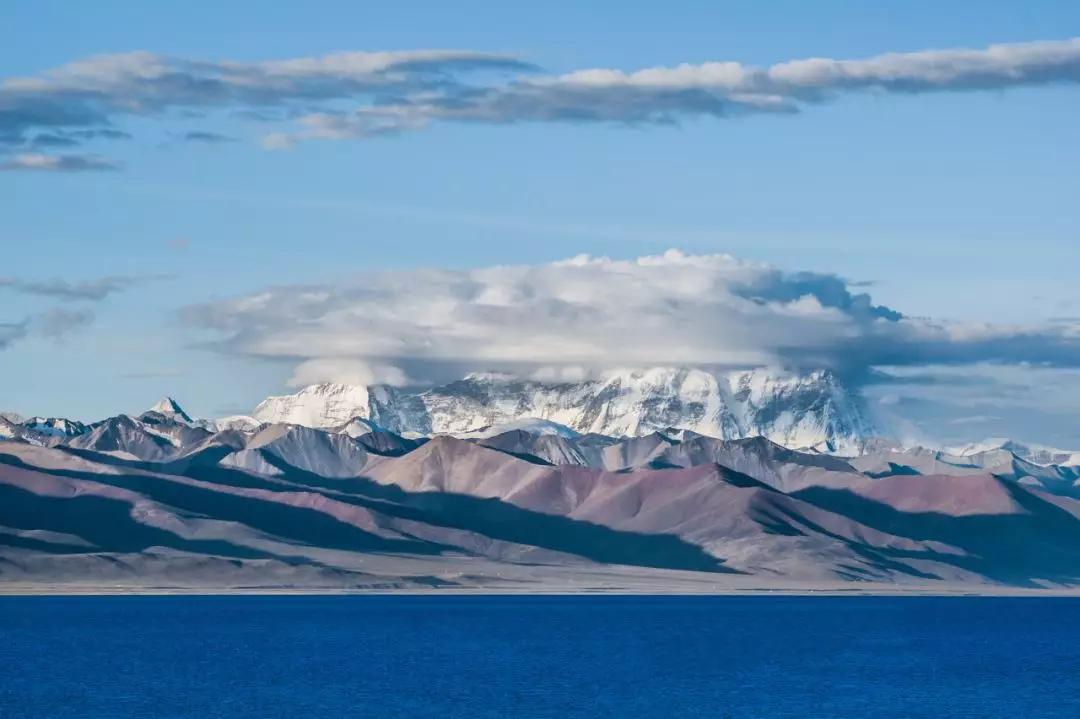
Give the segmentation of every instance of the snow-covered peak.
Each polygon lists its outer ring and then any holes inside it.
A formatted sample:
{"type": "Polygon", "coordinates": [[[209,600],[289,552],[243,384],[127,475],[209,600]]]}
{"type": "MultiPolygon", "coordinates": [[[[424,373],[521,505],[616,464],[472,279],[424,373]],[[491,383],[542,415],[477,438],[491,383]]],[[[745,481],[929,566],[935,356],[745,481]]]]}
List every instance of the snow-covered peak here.
{"type": "Polygon", "coordinates": [[[191,424],[193,420],[173,398],[166,396],[151,407],[149,411],[157,413],[169,418],[191,424]]]}
{"type": "Polygon", "coordinates": [[[11,439],[20,440],[36,444],[51,444],[86,433],[89,429],[86,425],[80,422],[63,418],[32,417],[27,420],[8,413],[0,415],[0,439],[11,439]]]}
{"type": "Polygon", "coordinates": [[[64,418],[44,417],[34,417],[24,420],[21,425],[26,429],[39,435],[54,437],[71,437],[85,433],[88,429],[86,425],[80,422],[64,418]]]}
{"type": "Polygon", "coordinates": [[[367,419],[371,417],[371,394],[367,387],[332,383],[324,383],[305,387],[295,394],[269,397],[257,406],[251,416],[260,422],[271,423],[285,423],[318,428],[329,428],[343,425],[357,417],[367,419]]]}
{"type": "Polygon", "coordinates": [[[482,371],[469,373],[465,375],[462,381],[468,382],[485,383],[507,383],[520,381],[520,378],[515,375],[509,373],[492,371],[482,371]]]}
{"type": "Polygon", "coordinates": [[[1001,449],[1012,441],[1007,438],[997,437],[960,445],[944,447],[942,451],[957,456],[967,456],[997,449],[1001,449]]]}
{"type": "Polygon", "coordinates": [[[1005,451],[1034,464],[1049,466],[1049,465],[1080,466],[1080,451],[1066,450],[1039,445],[1022,443],[1008,438],[992,438],[977,442],[945,448],[943,452],[950,455],[966,457],[997,451],[1005,451]]]}
{"type": "Polygon", "coordinates": [[[252,432],[257,430],[264,424],[253,417],[245,415],[233,415],[213,421],[213,430],[220,431],[234,430],[244,432],[252,432]]]}
{"type": "Polygon", "coordinates": [[[13,422],[4,414],[0,412],[0,440],[21,438],[22,433],[22,429],[17,422],[13,422]]]}

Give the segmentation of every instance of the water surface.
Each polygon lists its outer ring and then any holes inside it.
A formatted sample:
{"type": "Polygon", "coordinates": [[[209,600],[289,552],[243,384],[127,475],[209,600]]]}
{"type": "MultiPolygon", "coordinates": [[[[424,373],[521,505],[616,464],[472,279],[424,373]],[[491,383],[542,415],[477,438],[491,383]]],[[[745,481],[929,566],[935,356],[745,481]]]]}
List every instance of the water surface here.
{"type": "Polygon", "coordinates": [[[0,597],[0,719],[72,717],[638,717],[825,718],[1080,717],[1080,599],[814,597],[711,597],[707,598],[387,596],[325,597],[173,597],[0,597]]]}

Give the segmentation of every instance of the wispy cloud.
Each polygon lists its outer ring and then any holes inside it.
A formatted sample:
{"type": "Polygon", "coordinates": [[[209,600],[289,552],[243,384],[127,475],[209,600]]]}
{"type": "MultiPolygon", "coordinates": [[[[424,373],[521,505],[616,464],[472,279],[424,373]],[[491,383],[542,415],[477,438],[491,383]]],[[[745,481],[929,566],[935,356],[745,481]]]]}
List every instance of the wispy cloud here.
{"type": "Polygon", "coordinates": [[[126,372],[120,375],[123,379],[144,380],[152,380],[169,379],[183,376],[184,373],[178,370],[163,369],[165,370],[150,370],[126,372]]]}
{"type": "Polygon", "coordinates": [[[949,424],[956,425],[981,424],[985,424],[991,422],[1000,421],[1004,418],[996,415],[971,415],[967,416],[957,417],[949,420],[949,424]]]}
{"type": "Polygon", "coordinates": [[[257,63],[193,60],[142,52],[88,57],[30,77],[11,77],[0,81],[0,143],[14,148],[32,142],[32,132],[44,132],[77,141],[109,136],[114,120],[128,116],[160,116],[172,110],[276,110],[288,117],[323,102],[353,98],[368,101],[385,94],[411,94],[455,84],[462,73],[498,70],[526,71],[531,65],[505,55],[457,50],[419,50],[398,52],[350,52],[257,63]]]}
{"type": "Polygon", "coordinates": [[[53,308],[34,317],[32,323],[35,330],[43,337],[57,341],[62,340],[72,333],[93,323],[95,316],[91,310],[78,309],[53,308]]]}
{"type": "Polygon", "coordinates": [[[190,131],[185,133],[182,137],[183,141],[190,142],[208,144],[216,144],[234,142],[235,138],[218,133],[206,131],[190,131]]]}
{"type": "Polygon", "coordinates": [[[93,312],[83,309],[52,308],[48,310],[28,316],[19,322],[0,322],[0,351],[9,349],[17,343],[33,335],[57,342],[64,340],[72,333],[93,323],[95,316],[93,312]]]}
{"type": "Polygon", "coordinates": [[[1010,436],[1024,441],[1059,443],[1064,446],[1073,446],[1076,406],[1080,400],[1080,368],[1055,367],[1019,362],[1008,363],[972,362],[961,365],[943,366],[914,366],[891,368],[889,376],[880,383],[864,388],[869,398],[876,401],[883,421],[915,422],[924,429],[924,440],[948,444],[969,441],[980,436],[1010,436]]]}
{"type": "Polygon", "coordinates": [[[0,350],[5,350],[15,343],[26,337],[29,332],[29,321],[25,320],[20,322],[0,322],[0,350]]]}
{"type": "MultiPolygon", "coordinates": [[[[39,280],[10,277],[0,277],[0,289],[32,296],[69,302],[100,302],[114,294],[128,290],[135,286],[171,278],[167,275],[148,275],[126,276],[119,275],[74,282],[58,278],[39,280]]],[[[94,312],[84,307],[55,307],[36,312],[17,322],[0,322],[0,350],[5,350],[32,335],[55,341],[62,341],[72,333],[93,324],[96,317],[94,312]]]]}
{"type": "Polygon", "coordinates": [[[8,171],[31,170],[29,171],[60,172],[106,171],[121,169],[119,164],[96,155],[81,155],[75,154],[53,155],[38,153],[21,153],[15,155],[8,160],[0,162],[0,170],[8,171]]]}
{"type": "Polygon", "coordinates": [[[20,293],[66,300],[100,301],[115,293],[121,292],[137,285],[171,278],[167,275],[153,275],[121,276],[108,276],[86,281],[73,282],[57,278],[42,280],[33,280],[10,277],[0,277],[0,288],[20,293]]]}
{"type": "Polygon", "coordinates": [[[446,92],[417,94],[356,109],[352,112],[312,113],[299,117],[300,129],[277,139],[278,144],[307,138],[332,139],[373,137],[420,129],[437,120],[495,124],[527,122],[614,123],[636,125],[670,125],[694,117],[719,118],[751,114],[796,114],[811,105],[860,91],[908,94],[1004,89],[1017,86],[1080,82],[1080,37],[1067,40],[996,45],[981,49],[952,49],[905,53],[890,53],[859,60],[808,58],[760,68],[736,62],[713,62],[627,71],[604,68],[585,69],[554,76],[532,76],[485,87],[449,88],[446,92]]]}
{"type": "MultiPolygon", "coordinates": [[[[803,112],[807,107],[853,93],[913,94],[1007,89],[1013,87],[1080,82],[1080,38],[995,45],[973,49],[937,49],[907,53],[887,53],[862,59],[802,58],[763,67],[725,61],[639,69],[590,68],[545,75],[534,64],[514,56],[464,50],[420,50],[393,52],[354,52],[253,63],[175,58],[144,52],[86,58],[33,76],[0,80],[0,147],[25,158],[6,161],[6,169],[103,169],[73,160],[31,160],[26,148],[65,147],[102,138],[124,136],[114,125],[129,116],[166,118],[172,111],[221,112],[278,127],[267,129],[263,144],[275,149],[307,139],[347,139],[377,137],[419,130],[441,121],[493,124],[540,122],[670,125],[692,118],[803,112]]],[[[221,139],[214,132],[187,132],[189,140],[211,142],[221,139]]]]}
{"type": "Polygon", "coordinates": [[[33,148],[51,148],[76,147],[87,141],[100,139],[113,140],[131,139],[132,135],[126,132],[109,128],[43,132],[36,135],[28,142],[33,148]]]}

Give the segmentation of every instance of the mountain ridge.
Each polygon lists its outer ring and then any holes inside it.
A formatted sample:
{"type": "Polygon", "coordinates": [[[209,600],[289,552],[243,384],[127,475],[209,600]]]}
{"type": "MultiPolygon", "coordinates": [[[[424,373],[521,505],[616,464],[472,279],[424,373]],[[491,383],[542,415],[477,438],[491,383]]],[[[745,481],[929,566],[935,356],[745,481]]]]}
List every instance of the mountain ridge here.
{"type": "Polygon", "coordinates": [[[556,575],[589,576],[601,564],[619,583],[643,571],[681,571],[714,588],[747,577],[779,587],[826,582],[870,582],[901,586],[1080,586],[1080,487],[998,476],[994,467],[948,464],[949,456],[911,452],[904,467],[892,453],[870,465],[887,464],[889,473],[865,471],[846,459],[788,449],[762,438],[723,440],[687,432],[624,438],[531,434],[518,428],[497,436],[465,439],[444,435],[414,442],[380,429],[360,436],[287,424],[265,425],[255,433],[231,429],[216,432],[146,412],[143,420],[122,415],[98,423],[88,432],[45,447],[19,440],[0,442],[0,581],[83,581],[114,576],[118,565],[135,581],[167,586],[194,571],[202,587],[232,582],[349,587],[381,585],[394,576],[410,587],[419,573],[442,586],[506,586],[501,579],[474,577],[483,566],[496,577],[524,576],[522,588],[556,575]]]}

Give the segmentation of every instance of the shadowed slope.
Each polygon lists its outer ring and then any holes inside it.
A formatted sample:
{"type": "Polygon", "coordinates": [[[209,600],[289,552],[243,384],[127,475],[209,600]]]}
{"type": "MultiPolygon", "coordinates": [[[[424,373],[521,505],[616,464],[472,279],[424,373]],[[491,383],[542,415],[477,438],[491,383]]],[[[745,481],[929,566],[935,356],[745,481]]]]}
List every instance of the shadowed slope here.
{"type": "Polygon", "coordinates": [[[833,580],[997,582],[1023,584],[1080,582],[1080,502],[1043,493],[969,467],[958,477],[892,476],[871,480],[844,460],[786,449],[761,438],[726,442],[683,431],[676,437],[658,433],[628,440],[511,433],[470,440],[441,436],[422,444],[369,432],[358,438],[288,425],[265,426],[258,432],[190,432],[190,442],[159,436],[138,422],[119,419],[98,426],[68,447],[50,448],[17,443],[0,445],[0,483],[15,509],[0,515],[0,544],[6,552],[75,553],[82,540],[115,552],[142,553],[157,545],[204,556],[252,551],[294,562],[325,563],[351,571],[372,557],[441,563],[465,555],[504,562],[583,566],[584,562],[764,576],[803,581],[833,580]],[[95,516],[113,527],[94,528],[95,516]],[[148,536],[142,526],[166,535],[148,536]]]}
{"type": "Polygon", "coordinates": [[[933,575],[890,559],[891,547],[904,547],[916,553],[926,548],[906,537],[875,531],[842,514],[790,497],[750,477],[716,465],[703,465],[685,469],[639,470],[631,472],[610,472],[578,467],[551,467],[529,463],[491,449],[443,436],[402,459],[371,464],[370,476],[383,484],[415,490],[436,490],[502,500],[534,511],[561,515],[618,529],[652,535],[674,535],[701,547],[734,569],[753,573],[767,571],[792,576],[824,578],[850,572],[880,579],[899,574],[927,578],[933,575]]]}
{"type": "MultiPolygon", "coordinates": [[[[384,487],[365,479],[331,479],[280,463],[278,477],[269,477],[193,461],[187,465],[188,478],[119,470],[108,474],[80,470],[50,469],[51,475],[95,482],[133,492],[168,507],[246,526],[266,535],[305,545],[357,552],[433,554],[455,545],[459,532],[445,533],[441,529],[461,530],[493,540],[542,548],[598,562],[704,571],[725,571],[720,561],[674,536],[654,536],[618,531],[597,524],[531,511],[496,500],[484,500],[445,492],[409,493],[395,487],[384,487]],[[404,529],[398,520],[426,525],[404,529]]],[[[25,467],[16,456],[0,455],[0,484],[11,469],[25,467]]],[[[471,543],[463,549],[479,551],[484,543],[471,543]]]]}
{"type": "MultiPolygon", "coordinates": [[[[867,526],[882,531],[902,535],[921,542],[932,542],[960,549],[962,553],[948,558],[950,563],[999,582],[1028,585],[1039,579],[1072,584],[1080,579],[1080,523],[1075,508],[1071,511],[1015,483],[988,476],[959,478],[902,476],[881,480],[862,492],[813,486],[796,492],[795,496],[813,504],[841,512],[867,526]]],[[[919,559],[919,554],[899,549],[893,556],[919,559]]]]}

